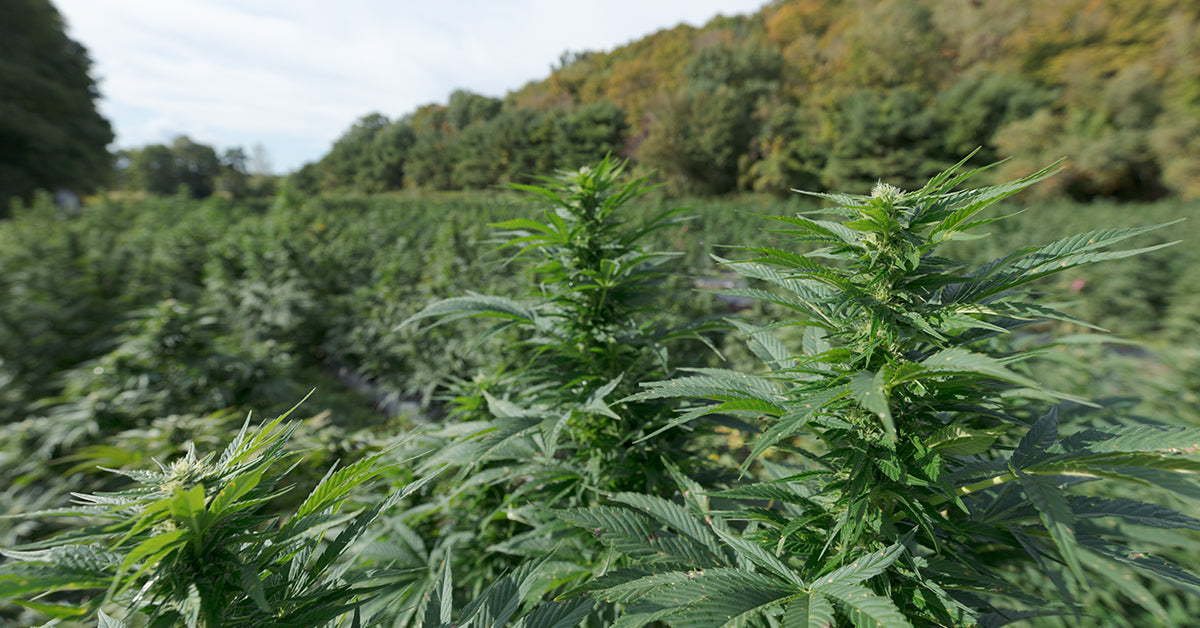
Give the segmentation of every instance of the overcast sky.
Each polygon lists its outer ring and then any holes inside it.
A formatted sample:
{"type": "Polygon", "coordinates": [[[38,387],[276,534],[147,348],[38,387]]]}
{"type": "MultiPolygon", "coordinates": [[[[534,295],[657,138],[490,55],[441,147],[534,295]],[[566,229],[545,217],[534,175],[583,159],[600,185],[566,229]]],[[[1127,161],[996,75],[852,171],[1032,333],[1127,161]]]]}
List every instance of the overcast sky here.
{"type": "Polygon", "coordinates": [[[767,0],[52,0],[67,21],[69,35],[88,48],[102,95],[101,112],[113,123],[117,149],[167,142],[181,134],[219,149],[265,145],[275,171],[286,172],[324,156],[336,138],[358,118],[375,110],[394,119],[430,102],[445,103],[453,90],[461,88],[496,97],[546,76],[563,51],[607,51],[679,23],[701,26],[717,14],[732,15],[756,12],[767,0]]]}

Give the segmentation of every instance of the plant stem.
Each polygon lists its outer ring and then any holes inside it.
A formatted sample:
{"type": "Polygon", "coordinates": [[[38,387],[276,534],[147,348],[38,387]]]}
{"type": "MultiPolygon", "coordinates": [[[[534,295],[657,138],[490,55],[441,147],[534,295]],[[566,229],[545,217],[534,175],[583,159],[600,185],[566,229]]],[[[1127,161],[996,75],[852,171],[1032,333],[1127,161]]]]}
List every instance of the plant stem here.
{"type": "MultiPolygon", "coordinates": [[[[1017,475],[1013,471],[1008,471],[1003,474],[960,487],[955,490],[955,494],[960,497],[968,495],[975,492],[1006,483],[1013,480],[1017,479],[1017,475]]],[[[932,505],[937,505],[946,501],[948,498],[942,497],[932,502],[932,505]]]]}

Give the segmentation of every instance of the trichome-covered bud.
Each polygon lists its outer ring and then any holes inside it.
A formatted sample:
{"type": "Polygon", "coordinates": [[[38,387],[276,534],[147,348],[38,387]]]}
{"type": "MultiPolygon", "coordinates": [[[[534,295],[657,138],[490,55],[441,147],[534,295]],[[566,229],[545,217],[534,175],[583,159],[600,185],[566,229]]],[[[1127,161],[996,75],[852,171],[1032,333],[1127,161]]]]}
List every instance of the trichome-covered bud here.
{"type": "Polygon", "coordinates": [[[871,191],[871,198],[876,199],[882,199],[888,201],[896,201],[900,199],[903,194],[902,190],[896,187],[886,183],[878,182],[871,191]]]}

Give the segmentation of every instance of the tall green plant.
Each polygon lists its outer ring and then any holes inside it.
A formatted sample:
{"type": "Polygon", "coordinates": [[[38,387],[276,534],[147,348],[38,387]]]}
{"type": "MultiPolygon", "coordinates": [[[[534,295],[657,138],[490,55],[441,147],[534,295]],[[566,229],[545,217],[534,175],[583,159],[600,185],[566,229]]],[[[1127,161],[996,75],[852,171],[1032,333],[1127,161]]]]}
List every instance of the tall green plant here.
{"type": "Polygon", "coordinates": [[[665,264],[679,254],[645,249],[641,242],[647,235],[677,223],[680,210],[665,211],[637,225],[627,222],[620,209],[649,190],[645,178],[624,182],[624,164],[606,158],[596,165],[542,180],[542,185],[513,185],[548,203],[543,219],[520,218],[496,224],[508,238],[503,246],[517,250],[514,260],[525,262],[535,285],[526,299],[474,294],[437,301],[410,319],[409,323],[436,317],[438,326],[466,317],[489,317],[499,320],[489,334],[509,329],[518,335],[501,373],[485,380],[483,387],[470,389],[460,399],[459,412],[469,418],[487,417],[486,438],[472,437],[472,455],[457,459],[482,463],[494,454],[509,459],[504,447],[536,435],[535,451],[543,461],[556,459],[559,447],[569,451],[567,458],[587,469],[588,482],[597,487],[646,487],[645,465],[657,466],[663,443],[639,444],[642,437],[659,428],[668,415],[661,402],[611,408],[608,402],[636,391],[637,383],[669,374],[671,344],[687,338],[707,342],[700,334],[705,322],[674,327],[660,312],[664,305],[665,264]]]}
{"type": "MultiPolygon", "coordinates": [[[[508,264],[525,266],[534,284],[525,299],[475,294],[438,301],[412,317],[409,324],[435,318],[438,325],[474,316],[498,320],[490,334],[512,334],[503,367],[460,387],[451,423],[444,428],[441,450],[426,461],[428,471],[451,465],[460,471],[455,481],[444,486],[437,510],[419,508],[406,523],[444,540],[430,554],[455,564],[453,580],[463,602],[483,593],[483,587],[519,562],[554,557],[542,570],[541,586],[534,596],[591,572],[603,560],[603,546],[555,518],[549,508],[593,504],[600,495],[613,490],[665,491],[669,486],[662,461],[695,458],[688,435],[646,443],[643,438],[666,424],[673,416],[670,402],[612,403],[637,391],[637,383],[670,375],[672,343],[688,338],[699,339],[704,323],[681,327],[662,315],[666,264],[677,254],[649,250],[641,243],[647,235],[676,223],[678,210],[665,211],[643,222],[629,221],[623,211],[627,203],[648,191],[645,178],[625,181],[624,164],[606,158],[597,164],[541,181],[541,185],[515,185],[547,205],[542,219],[520,218],[496,224],[515,256],[508,264]],[[487,547],[486,559],[476,552],[487,547]]],[[[431,564],[427,589],[435,591],[443,573],[431,564]]]]}
{"type": "Polygon", "coordinates": [[[152,471],[122,471],[135,485],[117,492],[76,494],[76,506],[28,513],[22,517],[60,517],[94,523],[70,526],[57,536],[2,551],[11,560],[0,567],[0,596],[56,618],[81,618],[98,611],[102,627],[123,625],[99,609],[133,618],[140,615],[149,627],[325,626],[352,612],[379,591],[378,573],[349,572],[342,556],[382,512],[421,484],[400,489],[369,508],[342,513],[343,504],[384,471],[382,451],[339,469],[331,469],[286,519],[267,510],[269,503],[289,490],[279,484],[298,461],[285,447],[297,424],[286,424],[287,413],[253,430],[246,423],[220,456],[199,456],[193,448],[181,458],[152,471]]]}
{"type": "Polygon", "coordinates": [[[775,218],[797,248],[739,247],[752,256],[727,265],[760,285],[732,293],[773,303],[784,316],[761,329],[739,322],[766,370],[756,374],[711,369],[648,385],[628,402],[670,398],[704,400],[676,420],[677,425],[719,412],[754,416],[761,430],[743,465],[765,479],[710,492],[681,474],[683,505],[632,493],[613,495],[612,504],[566,510],[562,518],[597,533],[607,545],[638,560],[635,566],[608,573],[591,585],[597,597],[626,605],[622,627],[662,621],[679,626],[785,625],[790,626],[997,626],[1032,614],[1085,614],[1076,601],[1080,591],[1107,582],[1161,622],[1171,621],[1167,612],[1131,573],[1200,594],[1200,578],[1149,551],[1181,540],[1169,529],[1200,530],[1200,521],[1142,497],[1200,499],[1200,429],[1155,425],[1077,425],[1060,434],[1060,405],[1077,403],[1040,386],[1029,365],[1037,350],[1007,350],[1004,339],[1020,328],[1049,320],[1081,322],[1036,301],[1028,284],[1081,265],[1148,252],[1164,245],[1117,251],[1109,247],[1155,228],[1097,230],[1039,246],[1025,246],[975,269],[937,255],[939,244],[980,237],[970,231],[999,218],[980,218],[980,212],[1054,174],[1053,166],[1004,185],[954,191],[978,170],[961,172],[962,162],[909,193],[881,183],[867,196],[821,194],[840,221],[807,214],[775,218]],[[803,348],[793,352],[771,334],[780,326],[803,326],[803,348]]]}

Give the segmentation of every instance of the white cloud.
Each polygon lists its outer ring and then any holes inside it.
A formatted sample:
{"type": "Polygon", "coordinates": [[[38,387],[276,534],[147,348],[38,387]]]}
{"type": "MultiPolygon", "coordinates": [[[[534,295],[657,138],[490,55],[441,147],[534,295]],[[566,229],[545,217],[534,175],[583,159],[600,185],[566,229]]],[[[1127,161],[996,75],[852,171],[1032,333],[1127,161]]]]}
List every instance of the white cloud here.
{"type": "Polygon", "coordinates": [[[354,119],[376,110],[394,118],[429,102],[444,102],[454,89],[463,88],[497,97],[547,75],[562,51],[609,50],[682,21],[698,26],[719,13],[729,15],[755,11],[766,0],[442,0],[438,2],[403,0],[171,0],[163,3],[140,0],[55,0],[68,22],[70,34],[90,49],[103,96],[102,111],[113,122],[119,147],[167,141],[181,133],[220,148],[265,143],[277,168],[287,170],[319,158],[354,119]]]}

